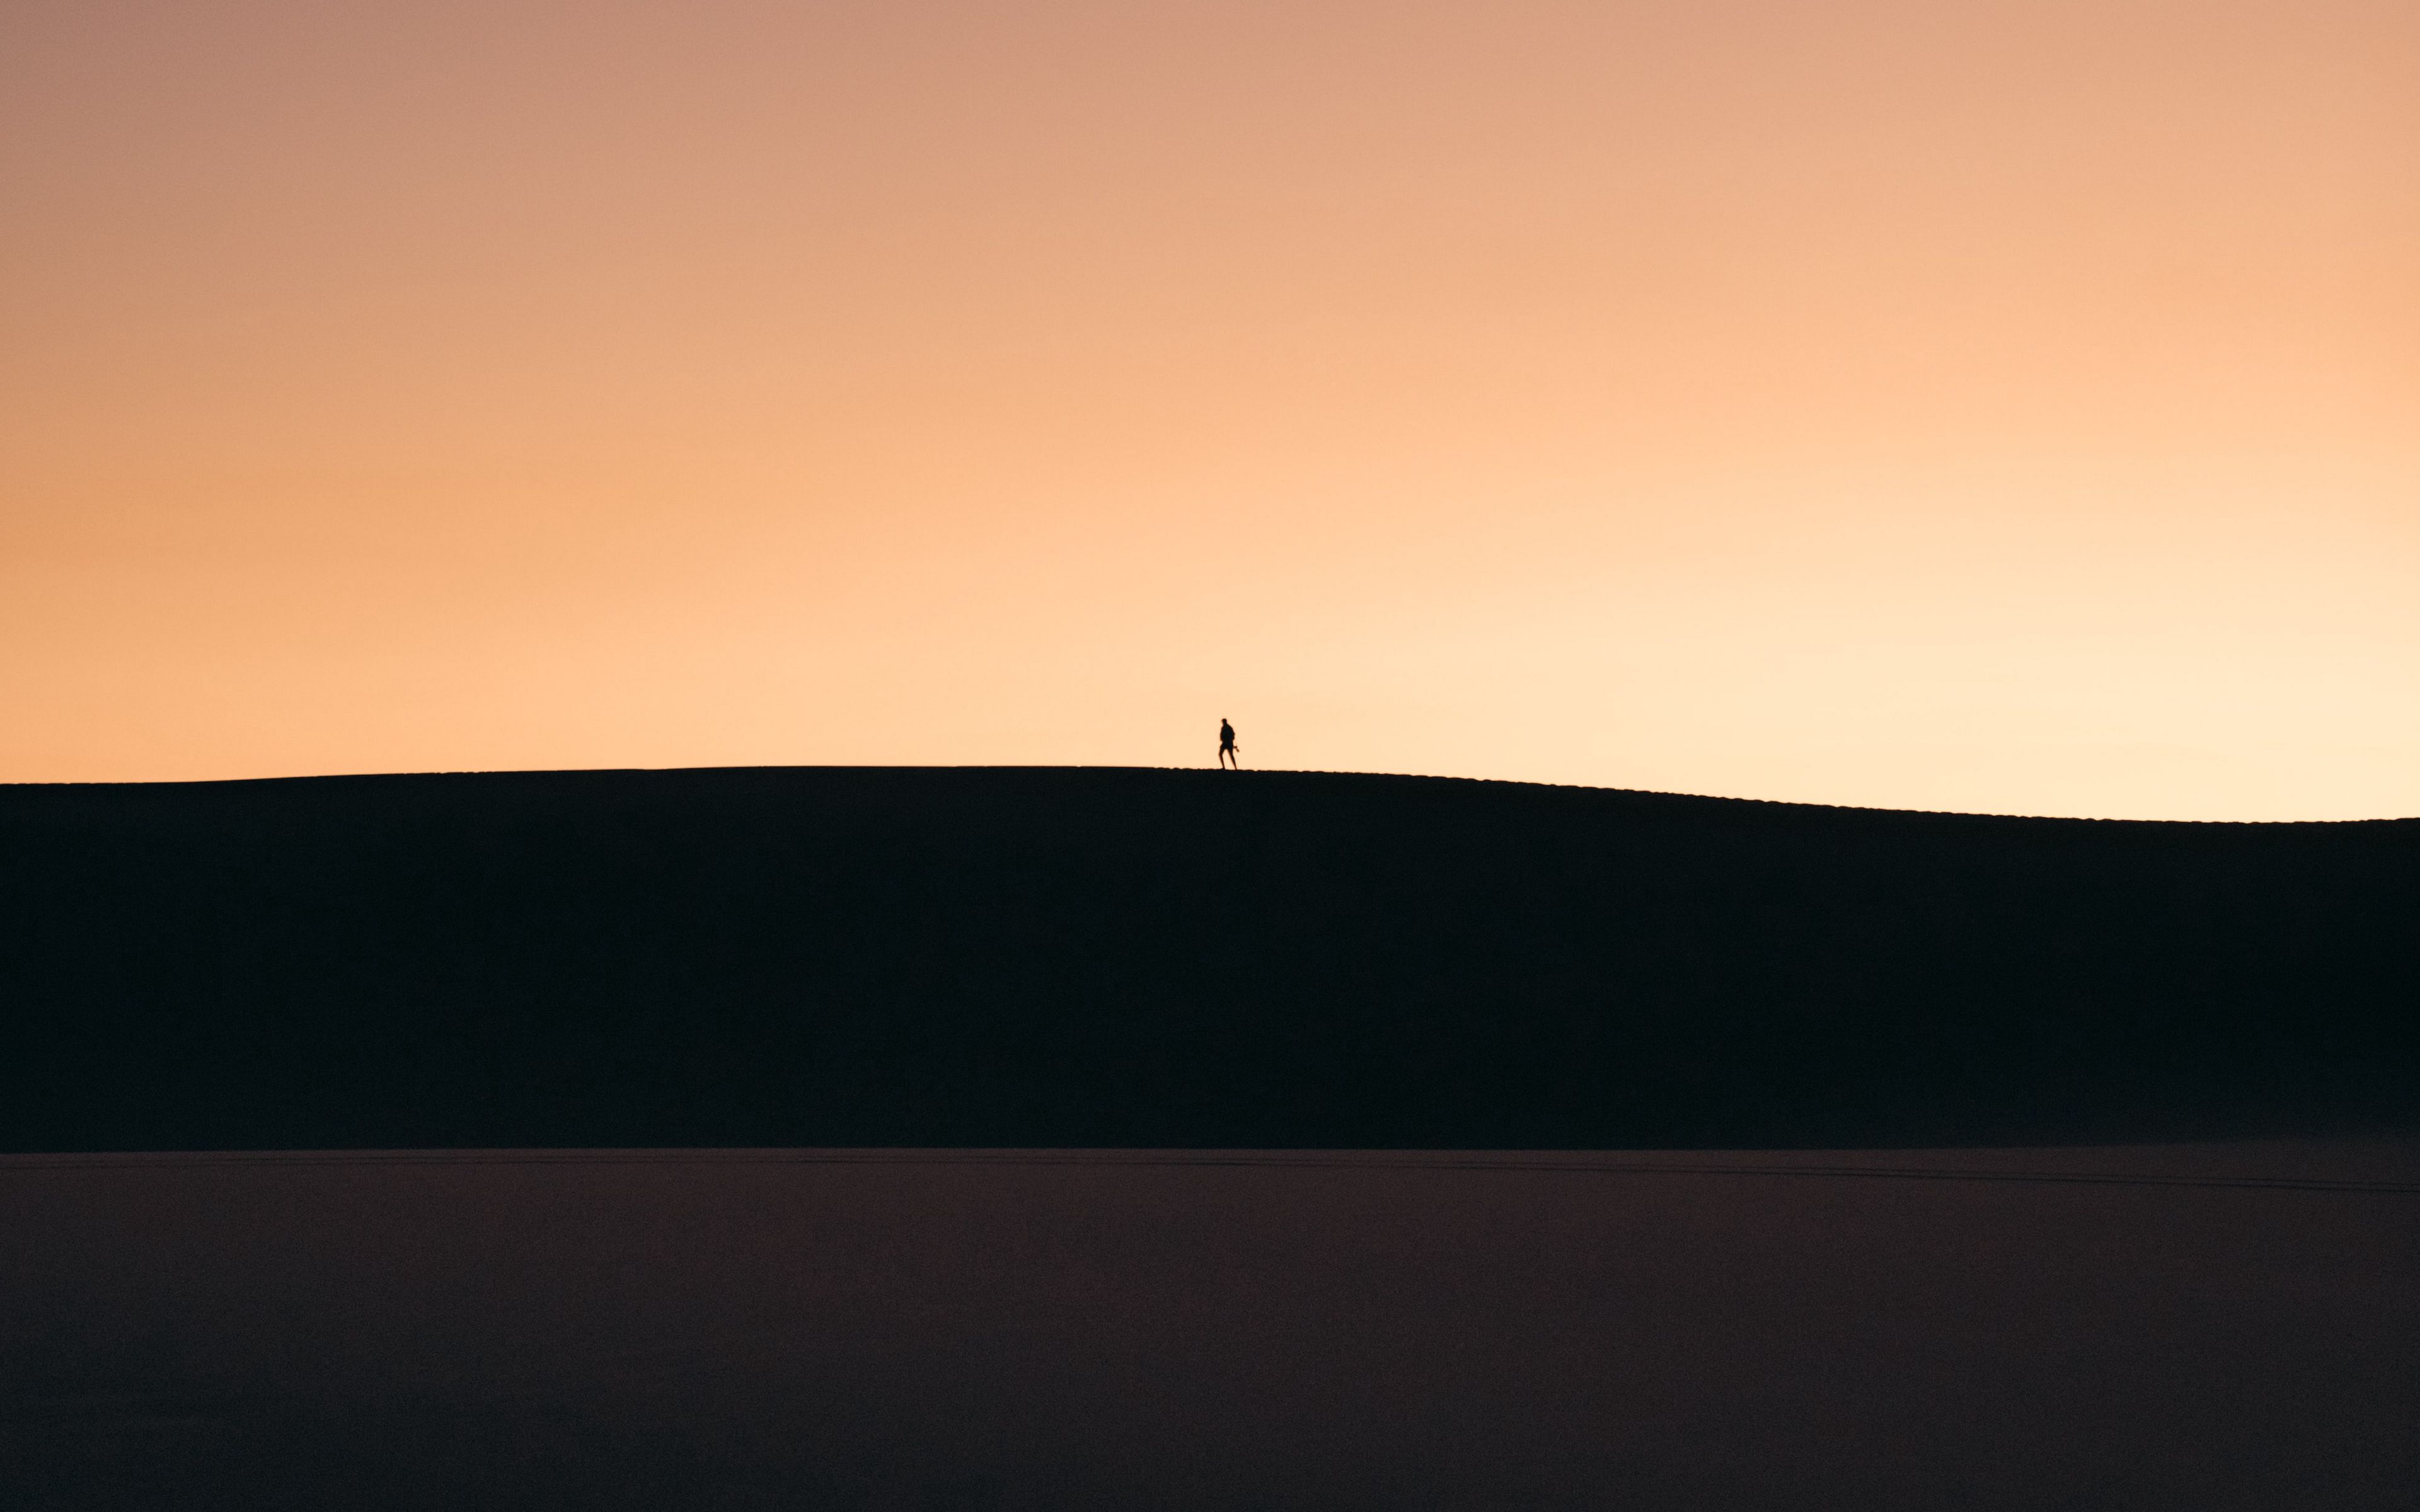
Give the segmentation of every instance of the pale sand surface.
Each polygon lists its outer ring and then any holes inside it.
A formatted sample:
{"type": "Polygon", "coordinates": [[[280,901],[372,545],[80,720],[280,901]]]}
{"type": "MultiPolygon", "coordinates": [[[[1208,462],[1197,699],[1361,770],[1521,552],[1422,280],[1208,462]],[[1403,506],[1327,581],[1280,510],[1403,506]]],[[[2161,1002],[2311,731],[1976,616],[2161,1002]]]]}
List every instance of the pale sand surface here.
{"type": "Polygon", "coordinates": [[[1441,1508],[1513,1507],[2409,1508],[2420,1473],[2420,1139],[2081,1149],[1583,1154],[1082,1151],[563,1151],[0,1156],[0,1502],[12,1508],[237,1507],[1441,1508]]]}

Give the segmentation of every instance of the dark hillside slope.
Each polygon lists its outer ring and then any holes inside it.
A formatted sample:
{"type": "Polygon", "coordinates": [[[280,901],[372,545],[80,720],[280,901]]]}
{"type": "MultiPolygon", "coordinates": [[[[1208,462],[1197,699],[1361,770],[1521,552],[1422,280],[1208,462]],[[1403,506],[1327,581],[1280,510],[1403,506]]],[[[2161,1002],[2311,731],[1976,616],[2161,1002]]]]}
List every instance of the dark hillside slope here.
{"type": "Polygon", "coordinates": [[[1565,1148],[1973,1143],[2257,1133],[2397,1121],[2420,1067],[2420,823],[2250,826],[2007,819],[1826,809],[1498,783],[1342,775],[1036,769],[768,769],[415,776],[0,790],[0,1148],[14,1149],[796,1145],[1565,1148]]]}

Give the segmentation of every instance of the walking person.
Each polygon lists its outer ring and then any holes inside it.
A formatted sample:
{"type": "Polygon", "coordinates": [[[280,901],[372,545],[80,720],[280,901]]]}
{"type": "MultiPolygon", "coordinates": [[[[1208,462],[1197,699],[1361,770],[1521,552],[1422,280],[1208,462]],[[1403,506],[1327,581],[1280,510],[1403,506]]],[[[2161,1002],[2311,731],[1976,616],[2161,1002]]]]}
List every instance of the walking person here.
{"type": "Polygon", "coordinates": [[[1234,730],[1223,717],[1220,723],[1218,759],[1221,769],[1240,769],[1234,730]]]}

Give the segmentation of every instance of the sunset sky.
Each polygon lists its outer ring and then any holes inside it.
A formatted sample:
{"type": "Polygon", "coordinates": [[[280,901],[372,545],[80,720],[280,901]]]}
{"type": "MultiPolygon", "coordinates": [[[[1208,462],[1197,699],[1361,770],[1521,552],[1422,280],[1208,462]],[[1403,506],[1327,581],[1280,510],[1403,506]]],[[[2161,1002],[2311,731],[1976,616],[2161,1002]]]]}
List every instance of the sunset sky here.
{"type": "Polygon", "coordinates": [[[1588,0],[1584,3],[418,3],[329,5],[9,0],[0,10],[0,781],[153,779],[404,770],[781,764],[1210,764],[1223,715],[1252,766],[1432,773],[1893,807],[2135,817],[2281,819],[2420,814],[2420,7],[2410,0],[1588,0]]]}

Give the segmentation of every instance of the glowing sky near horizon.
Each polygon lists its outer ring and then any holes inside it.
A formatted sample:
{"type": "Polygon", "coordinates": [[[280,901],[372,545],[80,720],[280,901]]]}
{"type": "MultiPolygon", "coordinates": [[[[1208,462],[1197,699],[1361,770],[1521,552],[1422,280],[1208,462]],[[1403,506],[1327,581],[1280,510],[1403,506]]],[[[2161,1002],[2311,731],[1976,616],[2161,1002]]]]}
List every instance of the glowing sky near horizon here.
{"type": "Polygon", "coordinates": [[[2420,9],[2406,0],[1226,4],[12,3],[0,10],[0,780],[157,779],[381,770],[753,764],[1210,764],[1222,715],[1255,766],[1423,772],[1898,807],[2115,816],[2274,819],[2420,814],[2420,9]]]}

